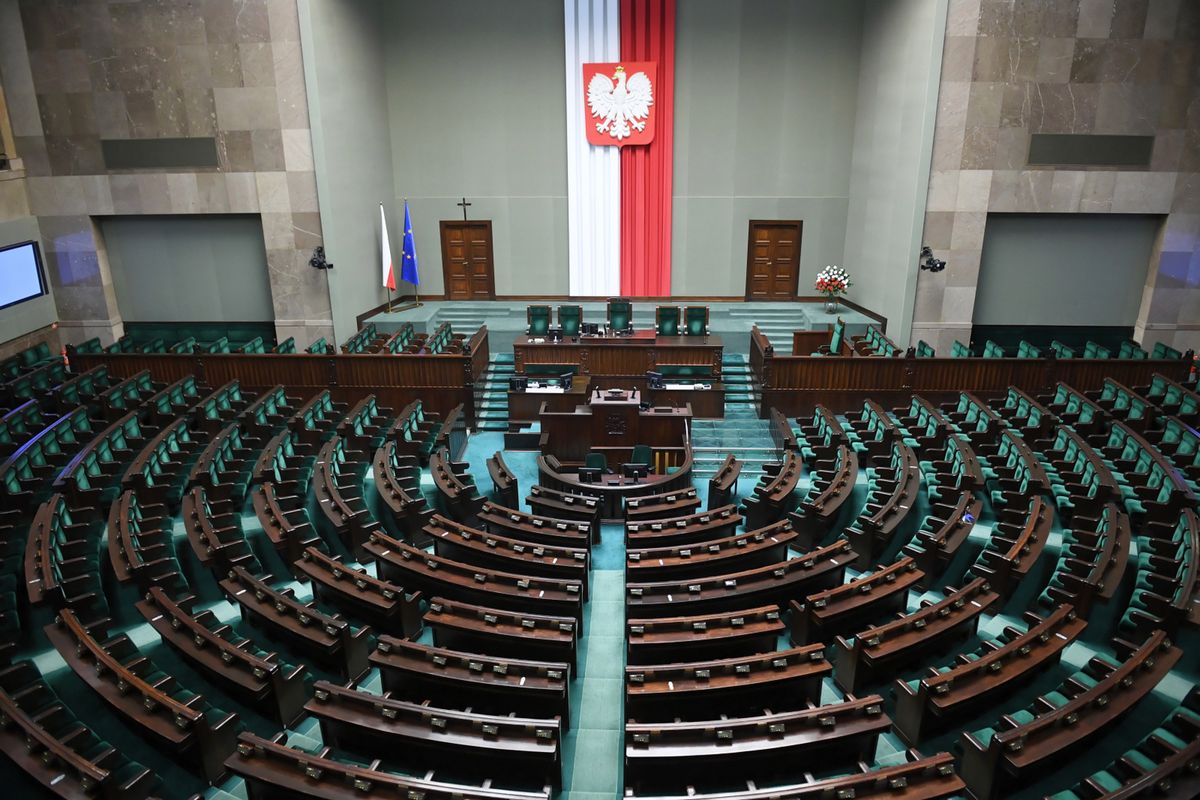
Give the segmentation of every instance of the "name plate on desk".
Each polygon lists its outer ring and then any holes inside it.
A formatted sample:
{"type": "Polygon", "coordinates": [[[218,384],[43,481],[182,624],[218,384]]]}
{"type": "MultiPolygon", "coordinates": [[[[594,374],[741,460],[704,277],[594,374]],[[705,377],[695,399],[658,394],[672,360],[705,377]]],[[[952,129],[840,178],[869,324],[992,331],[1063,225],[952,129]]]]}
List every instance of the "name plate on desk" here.
{"type": "Polygon", "coordinates": [[[692,384],[665,384],[662,388],[666,390],[685,390],[689,391],[698,390],[708,390],[712,389],[712,384],[697,383],[692,384]]]}
{"type": "Polygon", "coordinates": [[[525,393],[530,394],[561,394],[565,393],[565,389],[560,386],[547,386],[543,387],[526,387],[525,393]]]}

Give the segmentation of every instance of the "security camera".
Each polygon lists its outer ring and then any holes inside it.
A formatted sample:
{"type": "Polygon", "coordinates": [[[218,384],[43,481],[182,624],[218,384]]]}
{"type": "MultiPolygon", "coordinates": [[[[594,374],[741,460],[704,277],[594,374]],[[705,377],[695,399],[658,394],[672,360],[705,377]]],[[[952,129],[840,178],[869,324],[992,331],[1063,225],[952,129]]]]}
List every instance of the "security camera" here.
{"type": "Polygon", "coordinates": [[[946,261],[934,257],[932,250],[927,244],[921,248],[919,259],[920,258],[919,266],[921,270],[927,270],[931,272],[942,272],[946,267],[946,261]]]}
{"type": "Polygon", "coordinates": [[[323,246],[317,246],[314,250],[309,262],[310,267],[320,270],[329,270],[335,267],[333,263],[327,261],[323,246]]]}

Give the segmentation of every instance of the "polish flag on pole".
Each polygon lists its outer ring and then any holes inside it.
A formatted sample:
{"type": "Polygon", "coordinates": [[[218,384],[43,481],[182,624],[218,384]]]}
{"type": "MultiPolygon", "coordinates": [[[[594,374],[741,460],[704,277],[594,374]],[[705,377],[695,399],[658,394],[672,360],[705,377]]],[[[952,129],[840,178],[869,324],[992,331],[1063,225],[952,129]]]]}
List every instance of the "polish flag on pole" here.
{"type": "Polygon", "coordinates": [[[390,290],[396,290],[396,284],[392,254],[383,203],[380,207],[381,217],[381,253],[382,275],[382,285],[390,290]]]}

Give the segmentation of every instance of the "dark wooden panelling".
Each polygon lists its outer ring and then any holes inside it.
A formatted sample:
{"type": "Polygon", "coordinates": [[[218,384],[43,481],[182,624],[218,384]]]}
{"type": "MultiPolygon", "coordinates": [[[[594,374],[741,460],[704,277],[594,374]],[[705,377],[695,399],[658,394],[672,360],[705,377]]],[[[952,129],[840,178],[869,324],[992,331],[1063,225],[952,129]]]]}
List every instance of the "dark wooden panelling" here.
{"type": "Polygon", "coordinates": [[[80,372],[105,364],[113,376],[125,378],[147,369],[155,381],[170,383],[192,374],[208,385],[219,386],[236,379],[246,391],[265,390],[281,384],[297,395],[309,396],[328,387],[335,400],[353,403],[373,393],[380,405],[398,410],[413,400],[422,399],[427,410],[445,415],[461,403],[468,424],[473,425],[475,417],[473,383],[485,372],[488,355],[488,339],[486,325],[466,341],[465,353],[429,355],[401,354],[312,355],[308,354],[72,354],[72,368],[80,372]]]}
{"type": "Polygon", "coordinates": [[[1186,380],[1191,360],[960,358],[904,358],[776,356],[767,338],[756,328],[751,335],[750,368],[763,389],[760,416],[766,417],[773,406],[790,417],[810,414],[819,403],[837,411],[854,411],[869,397],[888,407],[907,403],[914,392],[936,401],[956,397],[963,390],[985,395],[1003,392],[1011,385],[1033,394],[1051,391],[1058,381],[1084,391],[1101,388],[1106,377],[1131,386],[1148,384],[1156,372],[1178,381],[1186,380]]]}

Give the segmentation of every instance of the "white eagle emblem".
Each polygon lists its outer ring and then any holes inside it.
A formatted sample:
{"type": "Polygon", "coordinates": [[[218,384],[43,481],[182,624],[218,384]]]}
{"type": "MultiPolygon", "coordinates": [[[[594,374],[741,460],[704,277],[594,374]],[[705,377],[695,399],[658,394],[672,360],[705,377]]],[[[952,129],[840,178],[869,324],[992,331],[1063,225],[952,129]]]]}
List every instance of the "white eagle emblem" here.
{"type": "Polygon", "coordinates": [[[623,66],[617,66],[612,79],[601,73],[595,73],[588,84],[587,101],[592,117],[601,120],[595,124],[599,133],[607,133],[618,141],[630,137],[633,128],[640,132],[644,130],[653,102],[651,81],[645,72],[639,71],[627,79],[623,66]]]}

